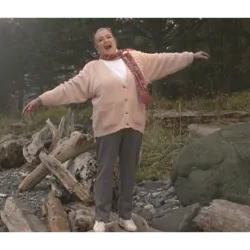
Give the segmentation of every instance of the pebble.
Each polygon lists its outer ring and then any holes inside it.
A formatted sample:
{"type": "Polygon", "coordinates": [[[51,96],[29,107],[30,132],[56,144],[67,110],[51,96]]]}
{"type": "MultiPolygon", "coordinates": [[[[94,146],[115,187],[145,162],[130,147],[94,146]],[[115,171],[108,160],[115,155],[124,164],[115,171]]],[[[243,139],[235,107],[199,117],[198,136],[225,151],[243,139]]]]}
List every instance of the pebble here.
{"type": "Polygon", "coordinates": [[[152,215],[155,215],[157,211],[156,210],[153,206],[149,211],[152,215]]]}
{"type": "Polygon", "coordinates": [[[137,205],[139,207],[141,207],[145,204],[142,202],[138,202],[137,205]]]}
{"type": "Polygon", "coordinates": [[[144,207],[145,210],[149,210],[155,207],[151,204],[146,204],[144,207]]]}
{"type": "Polygon", "coordinates": [[[137,213],[143,217],[149,222],[154,218],[158,218],[163,216],[168,213],[172,212],[180,208],[181,206],[180,202],[175,195],[175,190],[172,184],[171,180],[159,180],[157,181],[142,181],[136,185],[136,195],[134,195],[133,200],[134,208],[134,212],[137,213]]]}
{"type": "Polygon", "coordinates": [[[140,196],[139,195],[135,195],[134,197],[134,201],[135,200],[139,201],[140,200],[140,196]]]}
{"type": "Polygon", "coordinates": [[[154,192],[156,193],[152,193],[152,197],[156,197],[161,193],[159,192],[154,192]]]}

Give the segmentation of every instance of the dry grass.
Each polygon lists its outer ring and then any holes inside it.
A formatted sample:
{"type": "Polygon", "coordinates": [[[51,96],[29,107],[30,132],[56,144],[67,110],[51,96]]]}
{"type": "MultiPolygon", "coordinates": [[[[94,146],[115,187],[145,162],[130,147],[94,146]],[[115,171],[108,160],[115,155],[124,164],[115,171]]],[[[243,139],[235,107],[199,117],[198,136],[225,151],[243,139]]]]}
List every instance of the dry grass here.
{"type": "MultiPolygon", "coordinates": [[[[166,127],[164,123],[153,119],[149,117],[148,125],[145,132],[139,167],[137,174],[137,180],[148,179],[162,179],[167,177],[171,168],[173,158],[181,149],[185,145],[194,139],[184,133],[180,134],[180,128],[166,127]]],[[[234,94],[230,96],[225,95],[221,95],[214,99],[199,99],[197,98],[189,101],[179,100],[174,101],[163,99],[154,101],[149,107],[150,110],[160,109],[193,110],[211,110],[215,111],[226,110],[250,110],[250,91],[234,94]]],[[[68,110],[64,107],[57,107],[59,108],[43,109],[36,113],[32,119],[32,123],[26,123],[26,125],[14,130],[11,126],[12,123],[20,122],[20,115],[18,119],[4,117],[0,118],[0,134],[15,133],[23,133],[37,130],[44,125],[47,118],[50,118],[54,123],[58,123],[60,119],[68,110]]],[[[91,109],[86,109],[78,112],[76,116],[76,122],[81,123],[84,117],[90,117],[91,113],[91,109]]]]}
{"type": "Polygon", "coordinates": [[[178,109],[181,104],[182,109],[185,110],[198,110],[196,111],[203,110],[213,111],[228,110],[239,110],[250,111],[250,91],[246,91],[244,92],[238,93],[234,93],[230,95],[222,94],[213,99],[204,99],[197,97],[191,100],[184,100],[180,99],[175,101],[163,99],[157,100],[152,103],[150,107],[152,109],[178,109]]]}
{"type": "Polygon", "coordinates": [[[165,124],[160,121],[155,121],[154,123],[148,124],[147,128],[145,132],[141,153],[139,168],[137,174],[137,180],[148,179],[163,179],[168,178],[171,167],[173,158],[176,156],[183,146],[193,140],[193,137],[185,134],[175,134],[174,130],[170,129],[166,129],[165,124]]]}

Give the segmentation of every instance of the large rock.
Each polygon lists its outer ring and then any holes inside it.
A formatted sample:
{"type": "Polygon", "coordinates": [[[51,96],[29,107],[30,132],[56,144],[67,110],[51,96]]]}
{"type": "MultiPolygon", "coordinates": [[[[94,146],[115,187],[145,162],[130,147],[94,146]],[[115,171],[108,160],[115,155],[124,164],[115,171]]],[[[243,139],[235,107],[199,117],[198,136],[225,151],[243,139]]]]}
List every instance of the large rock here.
{"type": "Polygon", "coordinates": [[[160,231],[167,232],[184,232],[197,231],[198,229],[193,221],[193,220],[200,210],[200,205],[197,203],[189,206],[183,207],[171,212],[166,214],[162,217],[153,219],[150,225],[154,228],[160,231]]]}
{"type": "Polygon", "coordinates": [[[206,204],[213,199],[221,198],[244,204],[250,204],[250,198],[249,194],[250,186],[250,123],[244,124],[231,125],[213,133],[213,134],[199,139],[188,145],[183,148],[175,160],[173,166],[171,174],[171,178],[175,188],[176,193],[181,202],[184,206],[198,202],[206,204]]]}

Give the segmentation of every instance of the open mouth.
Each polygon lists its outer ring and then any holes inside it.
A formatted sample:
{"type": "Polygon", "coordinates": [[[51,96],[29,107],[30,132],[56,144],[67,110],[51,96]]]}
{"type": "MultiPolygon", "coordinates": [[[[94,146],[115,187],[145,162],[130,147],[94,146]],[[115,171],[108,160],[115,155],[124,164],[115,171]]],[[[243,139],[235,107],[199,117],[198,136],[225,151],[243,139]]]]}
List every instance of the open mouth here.
{"type": "Polygon", "coordinates": [[[107,45],[103,47],[107,50],[110,50],[112,47],[112,45],[107,45]]]}

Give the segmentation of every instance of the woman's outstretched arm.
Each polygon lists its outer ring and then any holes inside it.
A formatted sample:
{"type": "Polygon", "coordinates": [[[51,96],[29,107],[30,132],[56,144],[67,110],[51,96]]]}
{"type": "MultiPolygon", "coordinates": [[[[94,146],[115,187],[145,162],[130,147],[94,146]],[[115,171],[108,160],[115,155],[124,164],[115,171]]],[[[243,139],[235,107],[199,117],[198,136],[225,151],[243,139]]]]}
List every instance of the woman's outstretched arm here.
{"type": "Polygon", "coordinates": [[[195,53],[191,52],[173,53],[145,53],[138,51],[131,52],[137,59],[142,68],[146,81],[149,82],[160,79],[169,75],[177,72],[182,70],[188,66],[193,63],[194,59],[206,59],[209,57],[207,53],[203,52],[199,52],[195,53]]]}
{"type": "Polygon", "coordinates": [[[65,82],[59,85],[53,89],[46,92],[39,96],[39,98],[41,101],[42,105],[47,106],[57,106],[67,104],[76,103],[80,103],[84,102],[89,98],[91,90],[90,89],[90,69],[87,64],[76,76],[65,82]]]}
{"type": "Polygon", "coordinates": [[[92,94],[91,82],[90,78],[91,72],[91,68],[88,63],[76,76],[54,88],[54,89],[47,91],[41,95],[37,98],[31,101],[24,107],[22,112],[23,116],[27,116],[30,112],[34,110],[41,105],[46,106],[57,106],[67,104],[76,103],[80,103],[84,102],[89,99],[92,94]]]}

